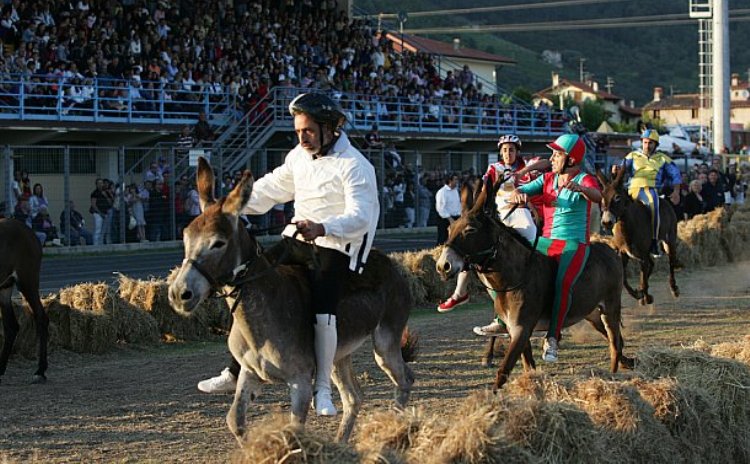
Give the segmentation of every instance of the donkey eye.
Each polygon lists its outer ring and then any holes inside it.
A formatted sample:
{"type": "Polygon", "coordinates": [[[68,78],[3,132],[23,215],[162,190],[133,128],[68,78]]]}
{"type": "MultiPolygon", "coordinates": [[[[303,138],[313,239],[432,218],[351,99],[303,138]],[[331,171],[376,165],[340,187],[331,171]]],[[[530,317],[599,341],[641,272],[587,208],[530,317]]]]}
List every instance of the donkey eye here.
{"type": "Polygon", "coordinates": [[[218,249],[223,248],[226,244],[226,242],[221,240],[218,240],[211,244],[210,249],[218,249]]]}
{"type": "Polygon", "coordinates": [[[475,233],[479,230],[476,227],[470,224],[465,227],[464,232],[466,235],[475,233]]]}
{"type": "Polygon", "coordinates": [[[617,194],[616,194],[613,199],[615,202],[619,202],[621,199],[621,195],[617,194]]]}

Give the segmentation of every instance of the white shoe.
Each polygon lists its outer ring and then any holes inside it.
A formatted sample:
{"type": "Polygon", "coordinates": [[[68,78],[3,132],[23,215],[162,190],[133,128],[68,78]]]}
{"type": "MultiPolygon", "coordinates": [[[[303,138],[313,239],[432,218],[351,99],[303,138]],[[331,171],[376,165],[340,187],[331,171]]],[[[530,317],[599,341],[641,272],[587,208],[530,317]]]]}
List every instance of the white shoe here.
{"type": "Polygon", "coordinates": [[[315,339],[316,368],[315,391],[313,405],[318,416],[333,416],[337,415],[337,411],[331,399],[331,392],[330,379],[337,346],[336,316],[327,314],[316,314],[315,339]]]}
{"type": "Polygon", "coordinates": [[[493,320],[490,324],[483,326],[477,326],[473,328],[473,332],[477,335],[482,336],[509,335],[506,327],[495,320],[493,320]]]}
{"type": "Polygon", "coordinates": [[[229,368],[225,368],[220,375],[202,381],[197,384],[197,388],[204,393],[222,393],[235,392],[237,384],[237,379],[229,370],[229,368]]]}
{"type": "Polygon", "coordinates": [[[552,363],[557,362],[558,358],[558,343],[555,337],[549,337],[545,339],[542,358],[545,362],[552,363]]]}

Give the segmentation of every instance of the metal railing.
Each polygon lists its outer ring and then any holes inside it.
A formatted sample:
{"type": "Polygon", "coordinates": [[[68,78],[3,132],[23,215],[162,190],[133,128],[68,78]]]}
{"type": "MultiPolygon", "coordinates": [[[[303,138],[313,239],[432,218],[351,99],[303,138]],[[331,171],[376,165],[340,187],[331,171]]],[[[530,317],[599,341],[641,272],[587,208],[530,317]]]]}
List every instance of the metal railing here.
{"type": "Polygon", "coordinates": [[[112,79],[71,79],[33,75],[28,77],[5,77],[0,80],[0,119],[74,122],[100,122],[156,124],[183,124],[195,122],[198,113],[204,112],[211,125],[224,126],[237,116],[235,95],[208,85],[196,85],[186,88],[180,84],[151,81],[112,79]]]}

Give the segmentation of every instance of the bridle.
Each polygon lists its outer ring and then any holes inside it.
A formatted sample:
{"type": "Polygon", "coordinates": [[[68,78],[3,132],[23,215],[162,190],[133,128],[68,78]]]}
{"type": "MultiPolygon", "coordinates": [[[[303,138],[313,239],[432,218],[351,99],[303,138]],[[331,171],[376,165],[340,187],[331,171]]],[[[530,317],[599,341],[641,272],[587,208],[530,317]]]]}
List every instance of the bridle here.
{"type": "MultiPolygon", "coordinates": [[[[483,250],[473,253],[467,253],[451,241],[444,246],[452,249],[460,255],[466,264],[472,269],[481,274],[497,271],[486,263],[496,261],[500,246],[500,242],[496,238],[492,246],[483,250]]],[[[539,237],[539,235],[537,235],[533,244],[525,261],[520,281],[514,285],[507,285],[499,290],[482,284],[486,289],[491,290],[497,293],[505,293],[517,290],[523,288],[528,281],[528,274],[531,267],[539,237]]],[[[484,213],[496,226],[503,227],[508,227],[501,222],[506,219],[520,206],[516,204],[511,209],[502,219],[498,219],[494,213],[484,213]]]]}

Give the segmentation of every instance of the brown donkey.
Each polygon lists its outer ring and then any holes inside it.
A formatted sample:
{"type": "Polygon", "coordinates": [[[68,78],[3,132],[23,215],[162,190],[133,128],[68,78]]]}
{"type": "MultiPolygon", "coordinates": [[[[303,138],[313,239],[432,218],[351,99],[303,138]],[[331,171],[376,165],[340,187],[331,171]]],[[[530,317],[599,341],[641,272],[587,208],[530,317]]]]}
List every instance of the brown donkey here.
{"type": "MultiPolygon", "coordinates": [[[[231,353],[242,366],[233,403],[227,417],[228,426],[241,444],[247,429],[246,408],[259,395],[261,384],[273,381],[282,382],[290,387],[292,421],[301,425],[305,422],[312,399],[312,380],[315,368],[313,323],[316,317],[310,308],[307,269],[281,264],[283,252],[276,256],[273,249],[265,256],[256,240],[246,232],[239,218],[240,211],[249,198],[253,187],[253,178],[248,171],[228,197],[215,201],[214,196],[214,178],[210,166],[201,158],[198,170],[198,184],[202,213],[184,231],[185,259],[169,289],[169,300],[177,311],[188,313],[216,291],[224,291],[233,313],[233,323],[228,342],[231,353]]],[[[402,352],[401,343],[412,303],[411,295],[405,279],[387,256],[373,249],[362,275],[349,277],[338,310],[338,345],[332,377],[339,391],[343,404],[343,417],[336,437],[342,441],[348,440],[361,405],[361,391],[352,369],[351,354],[371,336],[373,344],[375,360],[394,384],[396,406],[403,407],[408,400],[414,376],[407,363],[410,353],[402,352]]]]}
{"type": "Polygon", "coordinates": [[[12,296],[15,285],[26,300],[33,313],[38,341],[38,366],[31,383],[42,383],[46,382],[48,335],[48,316],[42,305],[39,295],[39,284],[42,253],[41,245],[33,232],[23,223],[15,219],[0,219],[0,305],[2,312],[4,339],[3,347],[0,356],[0,379],[5,372],[12,348],[19,331],[19,325],[12,304],[12,296]]]}
{"type": "MultiPolygon", "coordinates": [[[[598,171],[597,177],[604,187],[602,194],[602,227],[613,230],[614,238],[614,246],[621,256],[623,271],[623,282],[628,293],[642,305],[651,304],[654,298],[648,292],[648,282],[654,267],[654,260],[650,253],[652,237],[651,213],[648,207],[639,201],[632,199],[623,186],[624,169],[619,169],[614,179],[610,182],[598,171]],[[640,288],[633,290],[627,279],[627,265],[631,257],[640,263],[640,288]]],[[[679,298],[679,289],[676,283],[674,272],[679,266],[677,262],[677,218],[669,200],[660,201],[660,218],[659,243],[667,251],[669,262],[669,274],[668,283],[673,296],[679,298]]]]}
{"type": "MultiPolygon", "coordinates": [[[[530,336],[534,330],[547,330],[554,296],[553,281],[558,266],[554,260],[533,249],[523,237],[498,219],[494,200],[495,192],[490,184],[486,184],[472,206],[471,188],[465,187],[462,193],[463,211],[461,217],[452,224],[449,231],[449,238],[437,263],[437,272],[446,280],[468,265],[475,266],[484,285],[498,293],[494,303],[495,311],[507,325],[511,340],[497,372],[494,388],[499,389],[506,383],[511,371],[521,356],[526,370],[534,369],[535,365],[530,344],[530,336]]],[[[622,354],[624,344],[621,333],[622,266],[615,251],[603,243],[592,243],[588,261],[573,291],[573,301],[564,323],[566,327],[585,319],[599,332],[608,339],[612,373],[617,372],[618,366],[632,368],[634,361],[622,354]]]]}

